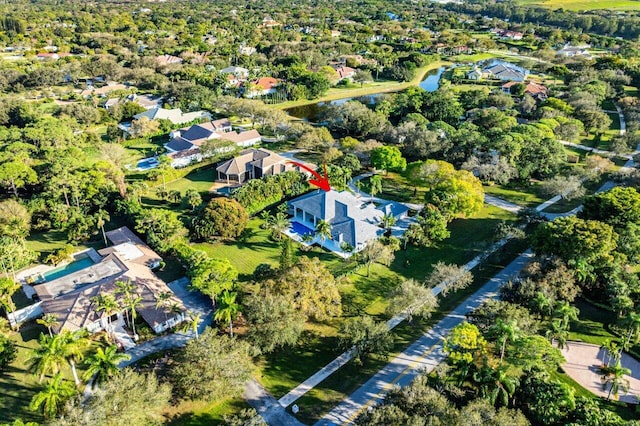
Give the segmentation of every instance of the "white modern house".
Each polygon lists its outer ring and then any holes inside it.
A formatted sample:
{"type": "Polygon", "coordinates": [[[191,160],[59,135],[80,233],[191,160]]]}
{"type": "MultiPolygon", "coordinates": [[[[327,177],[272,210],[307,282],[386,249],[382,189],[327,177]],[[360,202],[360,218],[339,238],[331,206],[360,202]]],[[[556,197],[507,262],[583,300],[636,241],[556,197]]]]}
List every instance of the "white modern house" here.
{"type": "Polygon", "coordinates": [[[350,192],[346,191],[339,192],[334,190],[328,191],[318,190],[292,200],[288,203],[292,226],[287,235],[299,241],[303,240],[304,235],[309,234],[315,236],[313,242],[319,244],[343,257],[348,257],[351,253],[345,253],[341,246],[345,243],[354,248],[354,253],[363,249],[368,241],[378,238],[384,234],[384,230],[381,226],[382,219],[385,214],[392,215],[399,221],[407,220],[408,207],[403,204],[390,201],[374,204],[367,198],[358,197],[350,192]],[[331,226],[331,238],[324,240],[314,234],[316,227],[320,221],[328,222],[331,226]]]}

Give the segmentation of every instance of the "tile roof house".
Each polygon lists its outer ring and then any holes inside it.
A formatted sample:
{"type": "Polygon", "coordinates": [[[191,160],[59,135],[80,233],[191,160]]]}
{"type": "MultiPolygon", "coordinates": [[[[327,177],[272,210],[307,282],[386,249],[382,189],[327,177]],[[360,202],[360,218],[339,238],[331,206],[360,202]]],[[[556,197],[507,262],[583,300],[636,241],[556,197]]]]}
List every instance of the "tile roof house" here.
{"type": "Polygon", "coordinates": [[[220,74],[229,74],[234,77],[238,81],[246,81],[249,75],[249,70],[245,68],[241,67],[233,66],[229,66],[231,67],[227,67],[220,70],[220,74]]]}
{"type": "MultiPolygon", "coordinates": [[[[526,82],[524,94],[528,94],[537,100],[541,101],[547,99],[548,95],[548,89],[544,85],[534,82],[526,82]]],[[[510,94],[513,86],[519,83],[511,80],[510,82],[505,83],[501,86],[504,93],[510,94]]]]}
{"type": "Polygon", "coordinates": [[[289,162],[288,164],[289,159],[281,156],[271,151],[261,148],[257,149],[248,149],[239,153],[239,155],[229,160],[219,163],[216,168],[218,180],[227,182],[227,184],[232,182],[241,184],[251,179],[256,179],[271,175],[276,175],[288,171],[300,169],[289,162]]]}
{"type": "Polygon", "coordinates": [[[166,54],[161,56],[156,57],[156,61],[157,65],[161,67],[176,64],[182,64],[183,60],[184,59],[171,55],[166,54]]]}
{"type": "Polygon", "coordinates": [[[252,82],[246,94],[246,97],[251,98],[259,96],[264,96],[275,93],[277,90],[277,86],[279,86],[281,82],[280,80],[272,77],[262,77],[252,82]]]}
{"type": "Polygon", "coordinates": [[[525,70],[514,65],[502,62],[500,62],[483,69],[483,75],[485,75],[489,78],[493,78],[498,79],[504,81],[508,81],[523,82],[529,73],[528,70],[525,70]]]}
{"type": "Polygon", "coordinates": [[[124,296],[118,293],[116,283],[120,281],[128,281],[133,285],[134,291],[142,298],[140,306],[136,310],[141,317],[156,333],[160,333],[185,320],[185,309],[182,303],[165,283],[152,272],[153,268],[157,267],[162,259],[138,237],[125,226],[105,233],[112,246],[99,251],[99,262],[62,277],[34,286],[34,290],[42,302],[40,306],[44,314],[54,314],[58,320],[52,329],[57,333],[64,329],[71,331],[84,328],[93,333],[103,330],[111,332],[124,326],[123,311],[117,312],[108,319],[97,310],[93,298],[101,294],[112,294],[120,301],[124,296]],[[157,302],[161,293],[169,294],[168,303],[160,307],[157,302]]]}
{"type": "Polygon", "coordinates": [[[337,66],[333,66],[339,77],[339,81],[346,79],[352,79],[355,75],[357,71],[356,69],[347,66],[341,65],[337,66]]]}
{"type": "Polygon", "coordinates": [[[382,218],[385,214],[391,214],[398,220],[404,219],[408,212],[408,207],[396,202],[388,202],[376,205],[360,198],[347,191],[338,192],[334,190],[328,191],[318,190],[292,200],[288,202],[292,225],[291,236],[300,240],[301,235],[309,232],[313,234],[317,224],[321,220],[331,223],[332,238],[323,242],[317,241],[326,248],[338,254],[345,254],[341,247],[344,242],[354,248],[354,253],[362,250],[368,241],[383,236],[384,230],[380,225],[382,218]]]}
{"type": "Polygon", "coordinates": [[[170,132],[171,141],[164,146],[169,153],[167,154],[172,160],[172,167],[183,167],[193,162],[202,160],[207,155],[202,152],[201,147],[208,141],[215,140],[219,140],[221,146],[212,153],[229,151],[235,147],[246,147],[254,145],[261,141],[261,136],[258,131],[254,129],[238,133],[232,130],[231,122],[226,118],[198,124],[189,127],[170,132]]]}

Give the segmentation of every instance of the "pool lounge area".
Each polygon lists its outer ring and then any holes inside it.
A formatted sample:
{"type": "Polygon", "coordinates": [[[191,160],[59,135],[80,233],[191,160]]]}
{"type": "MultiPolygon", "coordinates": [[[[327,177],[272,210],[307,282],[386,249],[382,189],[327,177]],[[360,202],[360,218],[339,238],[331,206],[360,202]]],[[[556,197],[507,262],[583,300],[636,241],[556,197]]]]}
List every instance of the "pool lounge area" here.
{"type": "Polygon", "coordinates": [[[52,281],[65,276],[86,268],[90,266],[94,265],[94,261],[90,257],[86,256],[73,261],[65,265],[54,269],[43,274],[41,274],[45,281],[52,281]]]}
{"type": "Polygon", "coordinates": [[[315,235],[315,231],[312,229],[296,221],[292,221],[291,224],[291,230],[295,233],[302,236],[309,235],[315,235]]]}

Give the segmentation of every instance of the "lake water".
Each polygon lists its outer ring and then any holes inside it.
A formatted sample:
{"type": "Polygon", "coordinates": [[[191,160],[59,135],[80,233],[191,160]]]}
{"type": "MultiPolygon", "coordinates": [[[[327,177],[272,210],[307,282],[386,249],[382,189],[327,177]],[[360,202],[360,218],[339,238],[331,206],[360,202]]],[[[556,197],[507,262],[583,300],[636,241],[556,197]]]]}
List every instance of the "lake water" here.
{"type": "MultiPolygon", "coordinates": [[[[386,94],[384,93],[379,93],[358,97],[349,97],[326,102],[320,102],[297,107],[289,108],[285,110],[289,115],[313,122],[331,105],[340,105],[352,100],[357,100],[366,104],[375,104],[378,98],[386,94]]],[[[439,68],[429,71],[424,79],[419,85],[422,89],[431,92],[436,91],[439,86],[439,82],[446,69],[444,66],[439,68]]]]}

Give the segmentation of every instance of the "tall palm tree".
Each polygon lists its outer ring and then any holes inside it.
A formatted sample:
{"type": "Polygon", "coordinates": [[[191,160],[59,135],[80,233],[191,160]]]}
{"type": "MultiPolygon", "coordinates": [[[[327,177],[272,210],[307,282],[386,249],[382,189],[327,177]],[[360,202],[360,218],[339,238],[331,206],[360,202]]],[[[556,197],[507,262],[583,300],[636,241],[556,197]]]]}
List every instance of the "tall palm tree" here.
{"type": "Polygon", "coordinates": [[[230,336],[233,337],[233,321],[236,317],[239,312],[240,305],[236,303],[236,299],[237,293],[225,291],[221,296],[219,306],[214,315],[214,319],[219,322],[228,322],[230,327],[230,336]]]}
{"type": "Polygon", "coordinates": [[[604,374],[602,378],[603,386],[603,390],[606,390],[607,385],[611,386],[606,400],[610,400],[612,393],[616,400],[620,390],[627,391],[630,385],[629,380],[623,376],[631,374],[631,370],[621,366],[620,360],[613,366],[609,366],[602,369],[601,370],[604,374]]]}
{"type": "Polygon", "coordinates": [[[580,312],[578,308],[573,306],[567,301],[562,301],[557,303],[554,311],[554,315],[560,319],[562,327],[567,330],[569,329],[570,321],[576,321],[580,312]]]}
{"type": "Polygon", "coordinates": [[[84,351],[91,343],[87,336],[87,332],[83,328],[72,332],[68,331],[64,331],[59,334],[61,341],[61,352],[71,367],[75,383],[79,386],[80,382],[76,369],[76,362],[81,361],[84,357],[84,351]]]}
{"type": "Polygon", "coordinates": [[[117,373],[119,363],[130,359],[130,355],[123,353],[117,353],[117,345],[109,345],[106,349],[98,348],[95,353],[89,356],[86,360],[87,369],[84,374],[83,378],[86,380],[90,380],[95,374],[96,378],[96,383],[102,383],[117,373]]]}
{"type": "Polygon", "coordinates": [[[603,350],[603,358],[602,360],[603,366],[610,366],[611,362],[619,360],[621,353],[622,347],[618,345],[617,341],[613,341],[610,339],[606,339],[599,348],[603,350]]]}
{"type": "Polygon", "coordinates": [[[110,217],[107,211],[100,209],[94,216],[96,220],[96,224],[97,226],[101,231],[105,245],[105,247],[108,247],[108,243],[105,232],[104,227],[105,224],[110,221],[110,217]]]}
{"type": "Polygon", "coordinates": [[[11,278],[5,277],[0,279],[0,305],[3,306],[8,316],[14,312],[16,308],[15,304],[12,299],[14,294],[21,289],[21,284],[11,278]]]}
{"type": "Polygon", "coordinates": [[[100,293],[99,295],[91,298],[92,303],[96,306],[94,308],[96,312],[101,313],[101,318],[107,317],[107,327],[111,332],[111,316],[116,313],[120,311],[120,307],[114,295],[109,293],[100,293]]]}
{"type": "Polygon", "coordinates": [[[34,411],[42,409],[45,417],[49,419],[54,418],[62,408],[65,402],[76,394],[77,390],[75,386],[69,382],[64,380],[59,372],[55,376],[48,381],[44,389],[33,396],[30,405],[30,409],[34,411]]]}
{"type": "Polygon", "coordinates": [[[370,178],[370,189],[371,201],[373,204],[373,198],[374,198],[376,194],[378,194],[382,192],[382,177],[378,175],[375,175],[370,178]]]}
{"type": "Polygon", "coordinates": [[[498,318],[495,325],[491,327],[493,332],[497,337],[497,341],[501,344],[501,349],[500,364],[502,364],[506,350],[507,344],[510,340],[512,342],[517,340],[520,335],[520,330],[516,320],[505,321],[499,318],[498,318]]]}
{"type": "Polygon", "coordinates": [[[628,350],[631,342],[637,343],[638,339],[640,335],[640,315],[634,312],[630,312],[623,320],[623,324],[627,326],[627,334],[625,342],[623,346],[628,350]]]}
{"type": "Polygon", "coordinates": [[[269,218],[268,227],[271,230],[273,238],[279,241],[282,237],[282,232],[289,228],[291,223],[285,212],[279,212],[269,218]]]}
{"type": "Polygon", "coordinates": [[[535,295],[531,302],[533,306],[538,312],[540,316],[540,319],[543,319],[551,314],[552,306],[551,299],[542,292],[538,291],[535,295]]]}
{"type": "Polygon", "coordinates": [[[53,337],[52,328],[58,321],[58,318],[56,314],[50,313],[46,313],[40,318],[36,320],[37,323],[46,327],[49,333],[50,337],[53,337]]]}
{"type": "Polygon", "coordinates": [[[557,342],[559,349],[563,349],[566,345],[569,336],[569,332],[564,327],[561,321],[556,319],[550,323],[549,328],[545,333],[546,339],[553,343],[553,341],[557,342]]]}
{"type": "Polygon", "coordinates": [[[156,303],[155,307],[156,311],[162,308],[164,309],[165,323],[168,319],[167,314],[167,309],[170,305],[171,299],[171,293],[169,292],[163,292],[157,295],[156,296],[156,303]]]}
{"type": "Polygon", "coordinates": [[[136,293],[133,293],[126,296],[123,302],[124,306],[128,311],[130,316],[130,325],[134,334],[136,334],[135,321],[137,317],[137,309],[142,303],[143,297],[136,293]]]}
{"type": "Polygon", "coordinates": [[[326,239],[331,239],[331,233],[332,227],[330,223],[326,221],[322,220],[320,220],[316,225],[315,231],[317,236],[319,237],[322,242],[323,246],[326,239]]]}
{"type": "Polygon", "coordinates": [[[202,319],[202,314],[199,312],[191,311],[191,310],[187,312],[188,317],[188,321],[184,321],[182,329],[184,331],[191,331],[195,334],[195,338],[198,339],[199,337],[198,331],[198,327],[202,319]]]}
{"type": "Polygon", "coordinates": [[[67,362],[65,354],[62,347],[63,341],[59,335],[49,336],[41,333],[39,339],[39,346],[33,349],[28,359],[29,369],[39,376],[39,381],[42,382],[43,378],[48,374],[55,374],[59,372],[62,366],[67,362]]]}
{"type": "Polygon", "coordinates": [[[395,225],[397,222],[397,218],[394,217],[393,214],[389,213],[390,214],[384,214],[381,220],[381,224],[382,223],[385,230],[389,231],[391,227],[395,225]]]}
{"type": "MultiPolygon", "coordinates": [[[[115,282],[116,289],[115,294],[122,294],[125,300],[129,298],[134,289],[134,287],[130,280],[119,280],[115,282]]],[[[125,317],[128,325],[131,326],[130,322],[127,308],[125,305],[125,317]]]]}

